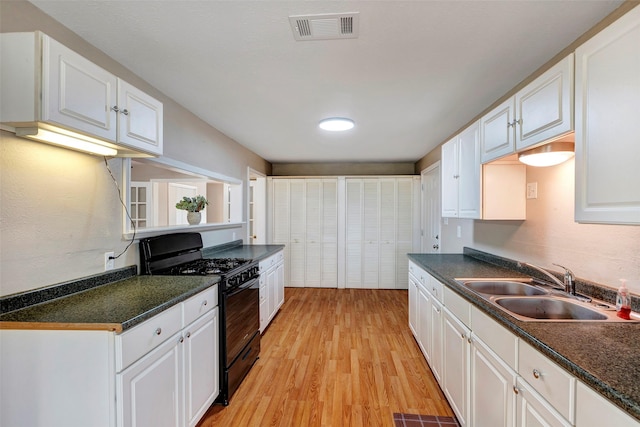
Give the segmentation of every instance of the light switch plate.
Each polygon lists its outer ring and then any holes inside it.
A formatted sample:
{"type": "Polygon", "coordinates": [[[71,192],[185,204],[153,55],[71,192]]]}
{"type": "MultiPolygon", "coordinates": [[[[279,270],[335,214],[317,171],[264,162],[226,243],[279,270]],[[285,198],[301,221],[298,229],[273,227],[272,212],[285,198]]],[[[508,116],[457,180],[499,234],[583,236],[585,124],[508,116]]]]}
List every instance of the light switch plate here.
{"type": "Polygon", "coordinates": [[[535,183],[527,183],[526,198],[529,199],[537,199],[537,182],[533,182],[535,183]]]}

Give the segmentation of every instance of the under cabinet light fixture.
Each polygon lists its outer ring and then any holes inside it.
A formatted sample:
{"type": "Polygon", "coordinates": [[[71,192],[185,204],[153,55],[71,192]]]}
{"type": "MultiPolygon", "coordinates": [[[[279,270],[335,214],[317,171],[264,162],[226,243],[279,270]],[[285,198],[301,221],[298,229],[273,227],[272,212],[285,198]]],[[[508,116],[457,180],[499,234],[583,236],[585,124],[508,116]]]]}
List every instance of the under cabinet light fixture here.
{"type": "Polygon", "coordinates": [[[553,166],[565,162],[574,156],[574,143],[570,142],[557,141],[519,153],[518,157],[519,161],[530,166],[541,167],[553,166]]]}
{"type": "Polygon", "coordinates": [[[116,149],[106,146],[106,143],[94,138],[61,129],[55,128],[51,130],[40,127],[31,127],[27,128],[16,128],[16,136],[22,137],[87,153],[104,156],[115,156],[119,153],[116,149]]]}
{"type": "Polygon", "coordinates": [[[344,131],[352,129],[355,125],[354,121],[350,119],[346,118],[336,117],[331,118],[327,118],[320,121],[319,126],[321,129],[329,131],[344,131]]]}

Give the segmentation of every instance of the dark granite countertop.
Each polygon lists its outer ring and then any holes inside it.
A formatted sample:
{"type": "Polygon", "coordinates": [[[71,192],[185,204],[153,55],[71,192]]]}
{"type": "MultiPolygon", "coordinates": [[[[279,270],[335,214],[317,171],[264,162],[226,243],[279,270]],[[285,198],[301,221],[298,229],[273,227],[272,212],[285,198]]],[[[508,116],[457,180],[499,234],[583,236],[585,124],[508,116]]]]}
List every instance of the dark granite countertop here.
{"type": "Polygon", "coordinates": [[[579,379],[635,418],[640,420],[640,323],[538,322],[530,322],[520,321],[497,308],[454,280],[456,278],[508,278],[538,276],[528,271],[524,272],[500,257],[494,265],[495,260],[481,259],[487,254],[464,250],[466,254],[408,254],[409,258],[438,280],[478,307],[494,319],[579,379]]]}
{"type": "Polygon", "coordinates": [[[0,329],[63,329],[110,330],[119,333],[140,323],[176,304],[218,283],[219,276],[134,276],[126,279],[106,284],[9,312],[0,315],[0,329]]]}
{"type": "Polygon", "coordinates": [[[244,245],[239,240],[238,243],[234,242],[231,244],[217,246],[204,248],[202,252],[204,258],[242,258],[255,260],[259,261],[268,257],[284,249],[285,245],[276,245],[272,244],[268,245],[244,245]]]}

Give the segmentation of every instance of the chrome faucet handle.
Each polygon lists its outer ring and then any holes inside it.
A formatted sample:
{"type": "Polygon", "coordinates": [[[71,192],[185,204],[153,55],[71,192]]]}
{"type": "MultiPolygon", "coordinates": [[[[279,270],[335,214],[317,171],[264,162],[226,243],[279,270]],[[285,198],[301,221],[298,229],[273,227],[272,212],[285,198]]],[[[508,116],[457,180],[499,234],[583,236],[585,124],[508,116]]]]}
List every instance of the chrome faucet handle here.
{"type": "Polygon", "coordinates": [[[575,295],[576,294],[575,287],[575,277],[572,271],[566,267],[556,263],[552,264],[560,267],[565,270],[564,277],[564,279],[565,291],[571,294],[571,295],[575,295]]]}

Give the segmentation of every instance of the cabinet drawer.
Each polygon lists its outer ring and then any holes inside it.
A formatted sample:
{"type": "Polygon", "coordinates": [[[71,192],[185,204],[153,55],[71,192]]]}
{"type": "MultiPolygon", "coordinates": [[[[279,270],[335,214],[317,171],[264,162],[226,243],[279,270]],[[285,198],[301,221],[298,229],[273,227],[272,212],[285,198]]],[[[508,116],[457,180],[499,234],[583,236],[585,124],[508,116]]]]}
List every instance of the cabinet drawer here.
{"type": "Polygon", "coordinates": [[[412,262],[409,262],[409,273],[413,275],[417,280],[417,281],[423,285],[428,285],[429,279],[430,276],[421,268],[412,262]]]}
{"type": "Polygon", "coordinates": [[[429,280],[427,284],[426,283],[427,288],[434,298],[443,303],[443,299],[444,285],[440,282],[434,278],[428,275],[429,279],[429,280]]]}
{"type": "Polygon", "coordinates": [[[126,332],[116,336],[115,344],[116,346],[116,371],[120,371],[159,345],[182,328],[182,305],[178,304],[170,308],[126,332]]]}
{"type": "Polygon", "coordinates": [[[516,369],[518,340],[514,334],[500,325],[495,321],[472,305],[471,310],[471,323],[474,334],[482,341],[506,363],[510,367],[515,370],[516,369]]]}
{"type": "Polygon", "coordinates": [[[184,308],[183,314],[184,318],[183,324],[185,327],[201,316],[210,311],[218,305],[218,285],[215,285],[210,288],[194,296],[183,302],[184,308]]]}
{"type": "MultiPolygon", "coordinates": [[[[453,291],[446,286],[444,289],[444,304],[448,309],[451,312],[466,326],[469,327],[471,323],[470,322],[470,303],[466,300],[453,291]]],[[[437,281],[434,279],[435,283],[437,281]]]]}
{"type": "Polygon", "coordinates": [[[519,375],[553,406],[563,417],[573,423],[574,419],[575,385],[575,378],[548,358],[523,341],[519,339],[518,370],[519,375]]]}

